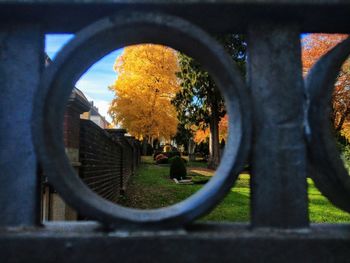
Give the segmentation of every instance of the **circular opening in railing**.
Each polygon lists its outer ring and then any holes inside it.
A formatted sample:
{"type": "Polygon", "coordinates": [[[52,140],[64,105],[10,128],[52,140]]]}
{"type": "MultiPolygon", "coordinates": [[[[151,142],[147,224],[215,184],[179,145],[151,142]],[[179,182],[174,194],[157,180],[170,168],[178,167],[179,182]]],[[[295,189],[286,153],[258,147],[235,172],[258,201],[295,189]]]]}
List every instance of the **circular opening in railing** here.
{"type": "Polygon", "coordinates": [[[178,18],[156,14],[129,14],[101,20],[81,31],[65,46],[45,72],[37,101],[38,117],[34,121],[34,130],[39,156],[50,182],[68,204],[78,211],[82,218],[96,219],[113,227],[123,224],[175,227],[188,223],[211,210],[229,192],[239,173],[244,167],[249,146],[249,99],[243,86],[241,74],[222,47],[201,30],[187,22],[178,18]],[[111,100],[100,107],[105,113],[98,112],[98,105],[102,99],[97,97],[94,105],[89,98],[91,94],[84,95],[85,84],[89,90],[88,77],[97,65],[96,61],[106,62],[112,55],[112,62],[109,66],[114,79],[108,84],[109,92],[101,83],[96,91],[101,96],[103,89],[108,92],[111,100]]]}
{"type": "MultiPolygon", "coordinates": [[[[65,122],[70,121],[77,124],[64,123],[64,136],[67,154],[69,154],[70,135],[77,136],[71,140],[79,142],[79,177],[94,191],[102,197],[115,203],[134,208],[149,209],[170,206],[187,198],[205,185],[214,174],[223,153],[228,133],[228,119],[223,99],[210,75],[192,58],[169,47],[151,44],[127,46],[110,54],[92,66],[79,80],[74,91],[75,96],[88,97],[90,108],[80,115],[81,120],[72,118],[71,110],[78,110],[70,103],[65,115],[65,122]],[[71,130],[77,128],[80,121],[80,133],[71,130]],[[102,83],[99,75],[104,72],[102,83]],[[96,102],[92,101],[95,96],[96,102]]],[[[244,40],[237,48],[242,48],[244,40]]],[[[74,163],[76,158],[69,156],[74,163]]],[[[248,175],[241,175],[242,180],[248,175]]],[[[249,180],[245,180],[247,188],[249,180]]]]}
{"type": "Polygon", "coordinates": [[[312,222],[350,222],[350,215],[331,205],[325,197],[339,208],[350,213],[350,178],[349,174],[350,162],[350,73],[350,62],[347,57],[350,53],[350,41],[346,39],[348,35],[332,34],[308,34],[302,38],[303,50],[303,59],[304,75],[306,75],[306,84],[309,100],[308,118],[309,122],[307,129],[309,140],[309,149],[311,160],[310,179],[308,179],[309,191],[309,204],[310,218],[312,222]]]}

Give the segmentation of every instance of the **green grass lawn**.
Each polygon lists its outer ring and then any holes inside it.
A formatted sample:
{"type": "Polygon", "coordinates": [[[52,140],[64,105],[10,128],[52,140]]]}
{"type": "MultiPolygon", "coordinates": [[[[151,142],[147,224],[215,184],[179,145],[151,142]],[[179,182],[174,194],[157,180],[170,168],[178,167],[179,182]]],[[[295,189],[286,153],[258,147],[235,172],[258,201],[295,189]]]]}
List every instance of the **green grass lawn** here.
{"type": "MultiPolygon", "coordinates": [[[[136,174],[131,181],[125,196],[121,199],[119,203],[125,206],[143,209],[157,208],[171,205],[185,199],[194,193],[202,187],[204,182],[210,178],[208,171],[200,172],[207,164],[198,162],[188,163],[188,167],[192,167],[189,172],[189,176],[191,176],[196,184],[190,185],[178,185],[169,179],[169,167],[154,165],[152,159],[148,157],[143,159],[143,163],[136,174]]],[[[209,221],[219,221],[242,222],[249,221],[249,196],[250,192],[249,185],[249,174],[241,174],[235,185],[231,191],[219,205],[210,213],[200,220],[209,221]]],[[[350,222],[350,215],[336,208],[327,201],[316,188],[311,180],[308,179],[309,206],[310,222],[326,222],[330,223],[341,222],[350,222]]]]}

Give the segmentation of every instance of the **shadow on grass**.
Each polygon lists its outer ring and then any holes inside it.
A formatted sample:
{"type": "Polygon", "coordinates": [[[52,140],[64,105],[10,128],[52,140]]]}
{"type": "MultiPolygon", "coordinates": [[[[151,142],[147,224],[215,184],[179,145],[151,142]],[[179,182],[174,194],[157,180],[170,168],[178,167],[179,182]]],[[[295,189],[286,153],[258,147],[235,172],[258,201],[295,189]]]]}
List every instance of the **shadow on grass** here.
{"type": "MultiPolygon", "coordinates": [[[[192,177],[194,184],[190,185],[181,185],[177,184],[169,178],[169,167],[161,167],[154,164],[150,161],[141,165],[139,170],[132,179],[126,192],[126,196],[120,199],[120,204],[129,207],[144,209],[158,208],[172,205],[181,201],[192,195],[207,183],[211,177],[189,172],[187,176],[192,177]]],[[[199,221],[216,221],[245,222],[249,221],[250,209],[250,199],[249,174],[241,174],[235,184],[235,185],[228,194],[214,210],[199,221]]],[[[316,188],[312,180],[308,180],[309,205],[310,221],[320,223],[333,223],[350,222],[350,215],[333,206],[316,188]]],[[[202,168],[196,169],[206,171],[206,169],[202,168]]]]}

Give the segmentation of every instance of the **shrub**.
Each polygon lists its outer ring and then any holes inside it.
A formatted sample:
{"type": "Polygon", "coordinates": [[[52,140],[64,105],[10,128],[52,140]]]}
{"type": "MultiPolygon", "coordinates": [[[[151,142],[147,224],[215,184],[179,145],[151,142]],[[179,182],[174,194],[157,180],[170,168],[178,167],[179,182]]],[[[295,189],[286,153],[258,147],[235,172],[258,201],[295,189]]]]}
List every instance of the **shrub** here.
{"type": "Polygon", "coordinates": [[[170,151],[172,152],[167,152],[163,154],[165,155],[169,158],[175,157],[176,156],[181,157],[181,156],[180,152],[176,151],[170,151]]]}
{"type": "Polygon", "coordinates": [[[347,161],[350,161],[350,145],[345,145],[343,148],[342,154],[344,159],[347,161]]]}
{"type": "Polygon", "coordinates": [[[348,171],[349,173],[350,171],[350,145],[348,144],[344,145],[343,145],[341,153],[341,157],[343,161],[345,167],[348,171]]]}
{"type": "Polygon", "coordinates": [[[154,152],[153,159],[156,160],[156,157],[163,152],[161,150],[157,150],[154,152]]]}
{"type": "Polygon", "coordinates": [[[175,158],[176,157],[172,157],[168,159],[170,164],[172,163],[172,162],[175,158]]]}
{"type": "Polygon", "coordinates": [[[161,158],[156,161],[156,164],[167,164],[170,162],[167,160],[170,160],[166,157],[162,158],[161,158]]]}
{"type": "MultiPolygon", "coordinates": [[[[175,156],[170,158],[169,159],[169,163],[171,164],[173,160],[178,158],[180,156],[175,156]]],[[[187,162],[187,160],[181,157],[181,159],[185,165],[187,162]]]]}
{"type": "Polygon", "coordinates": [[[158,154],[155,158],[156,162],[157,161],[161,159],[168,158],[166,155],[162,154],[158,154]]]}
{"type": "Polygon", "coordinates": [[[156,159],[156,164],[167,164],[168,162],[168,157],[163,154],[160,154],[156,156],[155,161],[156,159]]]}
{"type": "Polygon", "coordinates": [[[186,168],[184,163],[182,159],[180,157],[176,156],[172,158],[171,157],[170,173],[170,177],[171,179],[175,178],[178,180],[185,179],[187,174],[186,168]]]}

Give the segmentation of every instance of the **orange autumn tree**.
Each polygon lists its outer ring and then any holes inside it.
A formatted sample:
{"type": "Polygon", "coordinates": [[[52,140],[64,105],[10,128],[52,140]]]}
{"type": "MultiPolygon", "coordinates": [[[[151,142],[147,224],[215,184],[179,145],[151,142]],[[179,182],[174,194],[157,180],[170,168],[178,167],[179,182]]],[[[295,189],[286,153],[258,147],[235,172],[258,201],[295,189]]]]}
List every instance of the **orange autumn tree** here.
{"type": "MultiPolygon", "coordinates": [[[[191,128],[192,132],[194,135],[193,139],[195,143],[199,144],[208,140],[209,140],[210,133],[210,129],[209,128],[205,128],[193,126],[191,128]]],[[[219,141],[225,140],[226,141],[228,134],[228,115],[226,114],[222,117],[219,123],[219,141]]]]}
{"type": "Polygon", "coordinates": [[[193,135],[194,135],[193,140],[196,144],[199,144],[208,140],[209,140],[210,132],[209,128],[202,128],[198,127],[194,126],[196,127],[192,127],[192,130],[191,128],[193,135]]]}
{"type": "Polygon", "coordinates": [[[175,135],[178,122],[176,109],[170,102],[180,88],[177,78],[175,73],[179,71],[177,53],[171,48],[159,45],[147,44],[126,47],[122,55],[118,57],[113,68],[117,73],[118,77],[114,84],[109,88],[116,93],[110,107],[109,112],[113,119],[114,123],[118,124],[127,129],[129,133],[140,139],[147,139],[150,144],[154,138],[163,138],[168,140],[175,135]]]}
{"type": "MultiPolygon", "coordinates": [[[[331,118],[336,132],[340,132],[342,134],[348,139],[350,139],[350,62],[349,58],[343,65],[339,73],[332,97],[332,104],[333,112],[331,118]]],[[[335,46],[346,38],[347,38],[347,35],[339,34],[309,34],[302,39],[302,51],[303,73],[305,76],[308,72],[317,61],[320,58],[335,46]]]]}
{"type": "Polygon", "coordinates": [[[225,113],[224,117],[222,117],[219,123],[219,139],[220,141],[225,140],[225,141],[227,140],[228,132],[228,115],[226,114],[225,113]]]}

